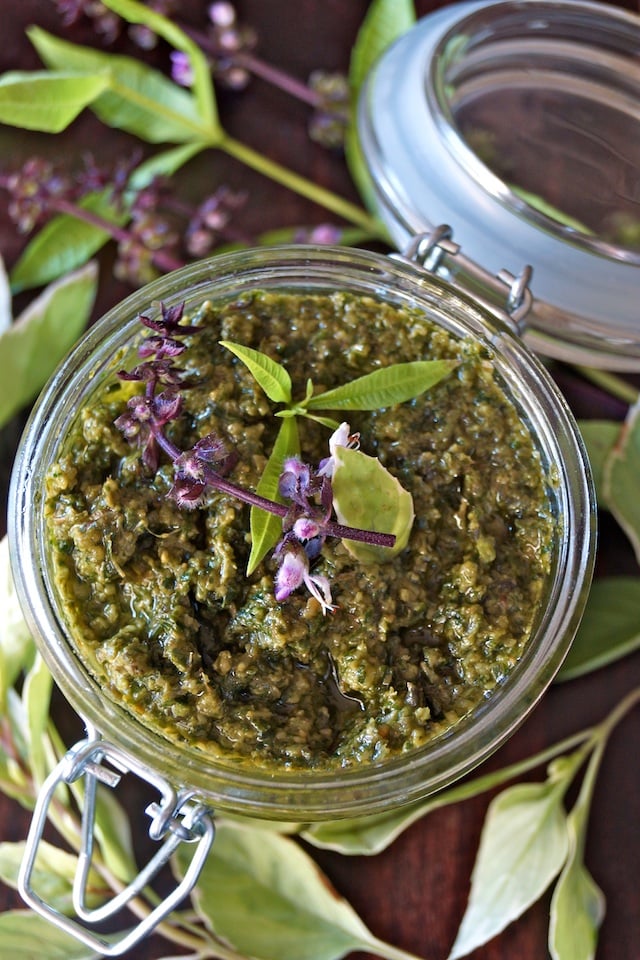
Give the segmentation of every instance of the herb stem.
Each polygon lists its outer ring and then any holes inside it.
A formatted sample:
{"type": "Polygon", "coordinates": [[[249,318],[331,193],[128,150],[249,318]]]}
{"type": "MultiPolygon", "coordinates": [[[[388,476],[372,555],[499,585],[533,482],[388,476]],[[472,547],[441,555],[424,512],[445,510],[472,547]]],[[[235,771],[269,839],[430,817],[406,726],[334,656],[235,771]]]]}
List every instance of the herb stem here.
{"type": "Polygon", "coordinates": [[[586,379],[605,390],[606,392],[628,404],[632,405],[638,401],[640,395],[638,390],[620,377],[616,375],[603,370],[585,366],[576,365],[575,369],[586,379]]]}
{"type": "Polygon", "coordinates": [[[387,240],[384,228],[380,221],[370,215],[361,208],[331,191],[317,185],[296,173],[261,154],[245,144],[225,134],[217,147],[247,166],[328,210],[347,221],[366,230],[374,239],[387,240]]]}
{"type": "MultiPolygon", "coordinates": [[[[289,508],[285,505],[264,497],[254,492],[241,487],[226,479],[206,464],[203,464],[203,474],[207,484],[223,493],[226,493],[252,506],[283,518],[288,514],[289,508]]],[[[376,532],[348,526],[330,520],[325,527],[327,535],[341,539],[346,539],[378,546],[392,548],[395,543],[395,535],[376,532]]],[[[181,455],[181,451],[158,427],[151,425],[152,432],[162,450],[175,462],[181,455]]]]}

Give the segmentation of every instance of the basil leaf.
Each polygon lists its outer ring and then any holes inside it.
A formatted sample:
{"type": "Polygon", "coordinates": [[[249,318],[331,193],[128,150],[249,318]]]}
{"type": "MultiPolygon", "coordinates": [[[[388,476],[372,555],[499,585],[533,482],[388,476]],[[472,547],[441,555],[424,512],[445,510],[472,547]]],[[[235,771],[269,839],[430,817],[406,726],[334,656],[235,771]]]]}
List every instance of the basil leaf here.
{"type": "Polygon", "coordinates": [[[290,377],[286,369],[268,356],[260,351],[229,341],[220,341],[220,345],[226,348],[244,363],[270,400],[275,402],[290,403],[292,398],[292,387],[290,377]]]}
{"type": "Polygon", "coordinates": [[[603,487],[603,480],[605,463],[620,435],[622,428],[622,424],[616,421],[602,420],[581,420],[579,424],[580,431],[586,447],[593,475],[599,507],[607,508],[603,487]]]}
{"type": "Polygon", "coordinates": [[[0,335],[11,325],[12,319],[12,315],[11,292],[2,256],[0,254],[0,335]]]}
{"type": "Polygon", "coordinates": [[[211,140],[212,132],[200,118],[194,98],[185,90],[168,79],[161,73],[130,57],[102,52],[92,48],[79,46],[55,37],[35,25],[27,30],[28,35],[46,65],[53,69],[71,69],[87,75],[101,69],[108,82],[108,87],[92,104],[93,111],[107,125],[128,131],[143,140],[154,143],[186,142],[196,140],[211,140]]]}
{"type": "MultiPolygon", "coordinates": [[[[80,76],[69,72],[50,73],[45,71],[24,72],[18,71],[7,73],[0,77],[0,122],[26,129],[55,133],[62,131],[76,118],[83,109],[94,102],[109,84],[109,78],[93,70],[80,76]]],[[[65,65],[61,65],[61,71],[65,71],[65,65]]]]}
{"type": "Polygon", "coordinates": [[[596,579],[592,584],[583,618],[568,654],[556,678],[557,682],[569,680],[600,668],[640,648],[640,577],[612,577],[596,579]]]}
{"type": "Polygon", "coordinates": [[[584,839],[588,814],[588,805],[579,801],[567,817],[569,844],[569,855],[554,890],[550,906],[549,950],[553,960],[594,960],[598,938],[598,931],[605,914],[605,898],[584,865],[583,860],[584,839]]]}
{"type": "Polygon", "coordinates": [[[82,269],[55,282],[30,304],[10,328],[0,335],[0,380],[2,387],[0,394],[0,425],[33,398],[77,339],[86,325],[94,302],[97,284],[97,269],[95,263],[89,263],[82,269]]]}
{"type": "Polygon", "coordinates": [[[224,133],[219,126],[210,68],[206,57],[198,45],[193,41],[172,21],[149,7],[134,0],[103,0],[104,5],[131,23],[143,24],[178,50],[182,51],[188,55],[194,79],[192,89],[198,105],[201,117],[207,124],[215,129],[216,138],[221,139],[224,133]]]}
{"type": "Polygon", "coordinates": [[[133,172],[129,181],[129,186],[135,190],[141,190],[148,186],[155,177],[159,176],[170,177],[186,163],[204,149],[205,143],[194,143],[179,146],[161,152],[142,162],[133,172]]]}
{"type": "MultiPolygon", "coordinates": [[[[65,915],[73,915],[72,891],[77,862],[77,857],[41,839],[34,867],[33,885],[45,902],[65,915]]],[[[25,842],[11,843],[0,843],[0,879],[13,889],[17,889],[17,877],[25,852],[25,842]]],[[[109,892],[96,870],[90,870],[87,886],[87,900],[91,907],[98,906],[109,892]]]]}
{"type": "Polygon", "coordinates": [[[393,547],[382,547],[344,539],[343,543],[348,552],[364,563],[385,561],[400,553],[407,545],[415,514],[411,495],[381,463],[378,459],[367,455],[358,450],[337,446],[333,452],[334,468],[332,483],[334,508],[339,522],[354,527],[380,533],[395,534],[396,541],[393,547]]]}
{"type": "Polygon", "coordinates": [[[5,713],[7,693],[22,671],[28,670],[32,665],[35,653],[35,646],[19,605],[10,568],[8,541],[6,536],[0,540],[0,607],[2,614],[0,621],[0,716],[5,713]]]}
{"type": "MultiPolygon", "coordinates": [[[[257,494],[282,503],[278,490],[279,480],[285,458],[298,455],[300,449],[298,430],[295,418],[288,418],[283,420],[272,451],[256,489],[257,494]]],[[[246,574],[250,575],[282,536],[282,518],[252,506],[250,513],[251,551],[246,574]]]]}
{"type": "Polygon", "coordinates": [[[30,767],[36,784],[41,784],[50,771],[50,766],[47,762],[46,745],[46,735],[49,719],[49,710],[52,687],[52,677],[41,656],[37,654],[33,665],[26,676],[22,693],[25,717],[26,717],[30,767]]]}
{"type": "Polygon", "coordinates": [[[464,956],[493,938],[524,912],[544,892],[563,866],[568,853],[568,835],[562,799],[564,791],[555,782],[519,784],[504,791],[491,803],[483,829],[478,853],[472,876],[469,902],[448,960],[464,956]]]}
{"type": "MultiPolygon", "coordinates": [[[[47,222],[26,247],[11,273],[11,285],[14,293],[49,283],[82,266],[110,239],[109,231],[64,213],[47,222]]],[[[118,210],[109,198],[109,191],[84,197],[79,206],[117,225],[125,223],[130,215],[124,210],[118,210]]]]}
{"type": "Polygon", "coordinates": [[[628,537],[640,563],[640,498],[638,494],[638,479],[640,475],[640,400],[629,409],[619,440],[605,461],[603,473],[603,495],[613,515],[628,537]]]}
{"type": "Polygon", "coordinates": [[[29,910],[16,910],[0,913],[0,940],[4,952],[14,960],[32,960],[36,957],[40,960],[94,960],[96,954],[88,947],[80,943],[73,937],[53,925],[49,921],[29,910]]]}
{"type": "Polygon", "coordinates": [[[349,73],[349,79],[352,101],[351,117],[345,140],[345,150],[347,163],[352,177],[368,209],[376,214],[378,207],[376,194],[360,143],[355,116],[357,104],[363,82],[384,50],[396,39],[407,31],[416,22],[413,0],[375,0],[370,5],[356,38],[351,54],[349,73]]]}
{"type": "Polygon", "coordinates": [[[434,361],[417,361],[395,364],[382,368],[338,387],[313,396],[302,404],[306,409],[375,410],[387,407],[415,398],[448,376],[459,365],[457,360],[436,360],[434,361]]]}
{"type": "MultiPolygon", "coordinates": [[[[348,903],[334,889],[315,863],[294,841],[283,835],[222,820],[218,825],[215,843],[192,897],[197,910],[209,928],[219,937],[232,944],[239,953],[257,960],[333,960],[355,950],[372,952],[380,956],[410,960],[410,955],[381,943],[369,931],[348,903]]],[[[189,859],[189,853],[181,848],[176,859],[179,873],[183,874],[189,859]]]]}

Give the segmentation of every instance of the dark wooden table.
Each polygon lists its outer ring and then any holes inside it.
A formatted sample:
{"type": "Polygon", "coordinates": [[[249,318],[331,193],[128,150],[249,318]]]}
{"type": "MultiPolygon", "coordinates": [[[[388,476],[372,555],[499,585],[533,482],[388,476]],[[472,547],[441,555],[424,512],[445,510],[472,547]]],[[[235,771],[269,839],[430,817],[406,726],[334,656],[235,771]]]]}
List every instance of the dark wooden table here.
{"type": "MultiPolygon", "coordinates": [[[[348,858],[320,852],[316,857],[340,892],[346,896],[378,937],[431,960],[441,960],[447,955],[465,907],[470,874],[489,797],[485,796],[439,811],[413,826],[386,852],[374,858],[348,858]]],[[[587,849],[588,866],[608,899],[598,956],[602,960],[636,960],[640,955],[640,896],[637,889],[640,858],[640,779],[638,772],[640,720],[637,709],[616,731],[608,748],[596,792],[587,849]]],[[[369,4],[363,0],[269,0],[239,0],[240,17],[257,29],[260,55],[302,80],[315,68],[345,71],[356,31],[369,4]]],[[[309,108],[257,79],[246,92],[220,94],[222,120],[230,133],[282,163],[352,200],[357,199],[341,158],[310,142],[305,131],[309,108]]],[[[530,719],[486,766],[486,770],[511,763],[599,720],[640,681],[640,655],[635,655],[592,676],[550,689],[530,719]]],[[[196,198],[223,183],[236,190],[248,190],[249,200],[241,215],[241,227],[250,236],[282,225],[317,224],[328,220],[324,211],[218,153],[211,152],[199,159],[180,177],[185,194],[196,198]]],[[[24,27],[33,21],[62,34],[53,4],[44,0],[25,0],[21,5],[5,5],[0,60],[1,70],[37,67],[37,59],[24,35],[24,27]]],[[[545,897],[498,938],[472,955],[475,960],[540,960],[546,956],[549,897],[545,897]]],[[[91,149],[103,159],[130,150],[129,138],[104,129],[89,114],[78,120],[64,140],[66,154],[91,149]]],[[[554,372],[578,416],[624,416],[624,406],[590,390],[569,370],[559,367],[554,372]]],[[[7,168],[35,152],[54,157],[61,152],[60,139],[0,127],[0,167],[7,168]]],[[[639,572],[626,541],[609,517],[602,516],[597,573],[639,572]]],[[[23,808],[0,796],[1,839],[17,840],[26,834],[29,818],[23,808]]],[[[108,252],[102,256],[102,278],[95,316],[130,291],[111,277],[108,252]]],[[[0,468],[3,500],[21,422],[20,417],[1,433],[0,468]]],[[[0,194],[0,249],[10,266],[24,243],[7,220],[5,198],[0,194]]],[[[132,952],[138,960],[152,960],[173,951],[155,937],[132,952]]],[[[74,726],[68,706],[56,700],[56,719],[64,730],[74,726]]],[[[183,13],[197,23],[207,4],[194,1],[181,4],[183,13]]],[[[16,895],[0,885],[0,909],[21,906],[16,895]]],[[[448,4],[423,0],[416,5],[420,15],[448,4]]],[[[90,42],[88,31],[72,27],[67,35],[80,42],[90,42]]],[[[636,3],[616,4],[635,11],[636,3]]]]}

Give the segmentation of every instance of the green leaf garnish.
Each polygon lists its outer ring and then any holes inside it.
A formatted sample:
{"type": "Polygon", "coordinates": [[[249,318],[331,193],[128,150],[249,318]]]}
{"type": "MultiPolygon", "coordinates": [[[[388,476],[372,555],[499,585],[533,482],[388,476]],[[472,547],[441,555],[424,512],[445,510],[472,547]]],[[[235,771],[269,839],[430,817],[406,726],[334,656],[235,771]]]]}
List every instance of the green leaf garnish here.
{"type": "Polygon", "coordinates": [[[640,498],[638,494],[638,479],[640,475],[640,400],[630,408],[618,441],[606,459],[603,470],[603,493],[605,502],[626,534],[635,551],[636,557],[640,563],[640,498]]]}
{"type": "Polygon", "coordinates": [[[335,449],[333,456],[335,465],[332,480],[334,508],[339,521],[347,525],[379,533],[395,534],[396,540],[394,547],[384,547],[352,541],[343,540],[343,544],[352,555],[363,562],[377,562],[384,561],[398,554],[407,544],[414,518],[413,500],[410,493],[404,489],[396,478],[375,458],[356,450],[340,446],[335,449]]]}
{"type": "Polygon", "coordinates": [[[313,396],[302,404],[308,409],[373,410],[391,406],[417,397],[450,374],[460,363],[456,360],[433,360],[393,364],[356,379],[349,383],[313,396]]]}
{"type": "MultiPolygon", "coordinates": [[[[54,133],[64,130],[79,114],[83,109],[93,103],[109,85],[109,76],[97,72],[94,68],[88,71],[81,77],[67,71],[54,74],[47,72],[27,72],[17,71],[4,74],[0,79],[0,122],[28,129],[54,133]]],[[[61,70],[65,70],[65,65],[61,65],[61,70]]]]}
{"type": "MultiPolygon", "coordinates": [[[[295,418],[288,418],[283,420],[272,451],[256,489],[257,494],[282,503],[278,491],[279,478],[286,458],[299,454],[299,441],[297,425],[295,418]]],[[[266,555],[275,546],[282,534],[282,518],[252,506],[250,513],[251,552],[247,568],[247,575],[251,574],[266,555]]]]}
{"type": "Polygon", "coordinates": [[[292,386],[290,376],[285,368],[260,351],[229,341],[220,341],[221,346],[226,348],[242,361],[262,388],[269,399],[275,402],[290,403],[292,398],[292,386]]]}

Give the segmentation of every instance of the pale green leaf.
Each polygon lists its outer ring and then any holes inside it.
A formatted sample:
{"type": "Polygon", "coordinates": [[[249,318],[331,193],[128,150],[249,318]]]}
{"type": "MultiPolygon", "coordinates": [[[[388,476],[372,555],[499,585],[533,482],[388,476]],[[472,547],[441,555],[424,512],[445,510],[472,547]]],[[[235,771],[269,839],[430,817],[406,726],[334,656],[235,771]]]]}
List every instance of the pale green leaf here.
{"type": "MultiPolygon", "coordinates": [[[[107,230],[68,214],[62,214],[48,221],[29,243],[11,271],[11,283],[14,293],[45,285],[81,267],[109,240],[110,234],[107,230]]],[[[80,201],[79,206],[117,225],[124,224],[130,215],[124,210],[118,210],[109,198],[108,192],[87,196],[80,201]]]]}
{"type": "Polygon", "coordinates": [[[97,284],[97,269],[95,264],[89,263],[84,268],[57,281],[44,290],[42,294],[29,305],[8,331],[0,335],[0,380],[2,387],[0,394],[0,426],[35,396],[85,328],[94,302],[97,284]]]}
{"type": "Polygon", "coordinates": [[[358,450],[337,446],[333,452],[334,466],[332,481],[334,510],[340,523],[373,532],[392,534],[397,538],[393,547],[382,547],[345,539],[343,544],[351,554],[363,562],[383,562],[397,555],[407,544],[414,519],[413,499],[410,494],[377,458],[371,457],[358,450]]]}
{"type": "Polygon", "coordinates": [[[588,456],[592,470],[598,503],[601,508],[607,508],[603,488],[604,466],[621,433],[622,426],[620,422],[605,420],[584,420],[579,422],[580,431],[586,446],[588,456]]]}
{"type": "Polygon", "coordinates": [[[449,375],[459,364],[454,360],[436,360],[434,361],[417,361],[395,364],[381,368],[341,386],[313,396],[302,405],[310,410],[320,409],[351,410],[376,410],[414,399],[449,375]]]}
{"type": "Polygon", "coordinates": [[[557,676],[558,681],[569,680],[600,668],[640,648],[640,577],[610,577],[597,579],[593,582],[587,601],[584,615],[570,650],[557,676]]]}
{"type": "Polygon", "coordinates": [[[101,70],[108,81],[108,87],[92,104],[92,109],[105,124],[128,131],[146,141],[154,143],[181,143],[195,140],[212,142],[213,131],[203,123],[192,95],[157,71],[135,59],[121,55],[112,54],[74,44],[56,37],[35,26],[27,30],[28,35],[46,65],[53,69],[67,69],[89,74],[101,70]]]}
{"type": "Polygon", "coordinates": [[[23,616],[16,594],[10,564],[8,539],[6,536],[0,540],[0,716],[5,713],[7,692],[22,672],[28,670],[32,665],[35,653],[35,645],[23,616]]]}
{"type": "Polygon", "coordinates": [[[0,334],[10,326],[12,321],[12,315],[11,292],[3,258],[0,254],[0,334]]]}
{"type": "MultiPolygon", "coordinates": [[[[362,950],[392,957],[409,957],[391,947],[386,953],[383,944],[376,940],[347,902],[332,887],[313,860],[292,840],[280,834],[224,821],[218,825],[215,844],[203,870],[193,898],[197,910],[214,933],[228,941],[243,955],[261,960],[334,960],[354,950],[362,950]]],[[[181,874],[189,857],[189,850],[178,853],[181,874]]]]}
{"type": "Polygon", "coordinates": [[[174,174],[186,163],[204,149],[204,143],[193,143],[170,148],[148,158],[136,167],[129,180],[129,186],[135,190],[141,190],[148,186],[155,177],[170,177],[174,174]]]}
{"type": "Polygon", "coordinates": [[[50,771],[45,752],[46,733],[49,717],[49,710],[52,687],[52,677],[40,654],[37,654],[33,665],[27,674],[23,688],[22,695],[27,723],[27,729],[29,744],[30,765],[36,784],[42,783],[50,771]]]}
{"type": "Polygon", "coordinates": [[[14,960],[91,960],[98,957],[96,953],[30,910],[17,910],[0,913],[0,943],[5,957],[10,957],[14,960]]]}
{"type": "MultiPolygon", "coordinates": [[[[269,499],[282,502],[278,491],[279,479],[285,459],[299,454],[299,436],[295,418],[283,419],[273,448],[256,489],[257,493],[269,499]]],[[[282,536],[282,518],[253,506],[250,512],[251,552],[247,569],[247,575],[251,574],[266,555],[275,545],[282,536]]]]}
{"type": "MultiPolygon", "coordinates": [[[[39,844],[32,877],[33,888],[51,907],[66,915],[73,915],[72,891],[77,862],[77,857],[41,839],[39,844]]],[[[17,879],[25,851],[25,842],[9,843],[0,843],[0,879],[13,889],[17,889],[17,879]]],[[[90,871],[86,890],[88,904],[92,907],[98,906],[110,892],[96,871],[90,871]]]]}
{"type": "Polygon", "coordinates": [[[527,783],[514,786],[502,792],[491,804],[484,824],[478,853],[472,876],[469,901],[449,959],[463,957],[496,936],[538,899],[562,868],[568,853],[568,835],[562,799],[564,791],[555,783],[527,783]]]}
{"type": "Polygon", "coordinates": [[[618,441],[605,461],[603,475],[603,491],[605,502],[629,539],[640,563],[640,496],[638,496],[638,486],[640,475],[640,400],[630,408],[618,441]]]}
{"type": "Polygon", "coordinates": [[[13,688],[9,688],[7,693],[5,718],[8,720],[11,742],[20,760],[28,767],[30,759],[29,755],[28,724],[24,704],[18,692],[13,688]]]}
{"type": "Polygon", "coordinates": [[[85,107],[92,104],[109,85],[109,77],[99,73],[97,68],[80,76],[66,70],[69,65],[61,65],[60,72],[54,74],[45,71],[29,72],[17,71],[5,74],[0,79],[0,122],[22,128],[52,133],[56,133],[65,129],[85,107]]]}
{"type": "Polygon", "coordinates": [[[208,125],[215,129],[217,138],[221,140],[223,133],[219,125],[210,67],[206,56],[202,50],[180,27],[167,17],[148,6],[132,0],[103,0],[104,5],[131,23],[144,25],[176,49],[188,55],[193,75],[192,89],[202,118],[208,125]]]}
{"type": "Polygon", "coordinates": [[[246,366],[269,399],[274,402],[289,403],[292,398],[292,384],[287,370],[281,365],[262,352],[230,341],[220,341],[220,344],[231,352],[246,366]]]}
{"type": "Polygon", "coordinates": [[[373,212],[377,212],[376,194],[360,143],[355,116],[357,104],[363,82],[385,49],[400,36],[407,32],[415,22],[416,17],[412,0],[375,0],[370,5],[359,31],[351,53],[349,77],[352,105],[350,122],[345,140],[346,158],[351,175],[367,208],[373,212]]]}
{"type": "Polygon", "coordinates": [[[605,898],[584,865],[582,858],[583,840],[587,809],[581,805],[570,812],[567,819],[569,842],[569,855],[555,888],[551,901],[549,935],[549,950],[553,960],[595,960],[598,934],[605,912],[605,898]]]}
{"type": "MultiPolygon", "coordinates": [[[[110,872],[125,883],[131,881],[137,872],[131,833],[131,820],[129,814],[124,810],[111,788],[98,783],[95,802],[96,806],[94,829],[94,833],[98,842],[103,861],[110,872]]],[[[79,808],[83,810],[85,803],[84,779],[74,781],[70,787],[79,808]]]]}

